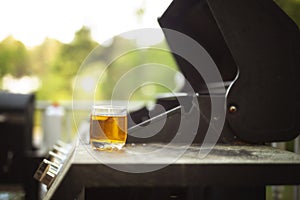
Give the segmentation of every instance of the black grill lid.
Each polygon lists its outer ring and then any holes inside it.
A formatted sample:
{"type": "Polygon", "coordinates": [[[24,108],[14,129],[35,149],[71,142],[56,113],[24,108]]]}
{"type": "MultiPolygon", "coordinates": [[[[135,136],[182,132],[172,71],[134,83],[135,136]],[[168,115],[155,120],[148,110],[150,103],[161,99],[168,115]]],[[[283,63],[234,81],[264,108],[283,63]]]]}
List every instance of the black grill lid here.
{"type": "MultiPolygon", "coordinates": [[[[237,112],[227,115],[226,119],[236,135],[245,140],[255,142],[279,141],[292,139],[300,133],[300,86],[297,80],[300,74],[300,36],[298,27],[276,4],[273,0],[174,0],[159,20],[160,27],[177,30],[191,37],[204,47],[216,64],[224,81],[229,81],[232,85],[228,89],[226,96],[227,102],[227,107],[233,105],[237,107],[237,112]]],[[[174,55],[180,69],[196,92],[201,92],[206,87],[202,78],[188,62],[179,56],[174,55]]],[[[165,32],[166,38],[171,50],[175,41],[165,32]]]]}
{"type": "MultiPolygon", "coordinates": [[[[206,1],[200,0],[174,0],[172,3],[159,20],[160,25],[162,28],[166,28],[178,31],[187,35],[203,46],[210,55],[216,64],[224,81],[231,81],[237,76],[237,68],[234,60],[221,32],[211,11],[206,1]]],[[[177,55],[174,55],[180,69],[190,82],[194,89],[198,92],[205,90],[205,85],[201,76],[190,63],[183,58],[177,55]]],[[[177,41],[171,41],[166,32],[165,32],[167,40],[172,51],[172,43],[177,41]]]]}

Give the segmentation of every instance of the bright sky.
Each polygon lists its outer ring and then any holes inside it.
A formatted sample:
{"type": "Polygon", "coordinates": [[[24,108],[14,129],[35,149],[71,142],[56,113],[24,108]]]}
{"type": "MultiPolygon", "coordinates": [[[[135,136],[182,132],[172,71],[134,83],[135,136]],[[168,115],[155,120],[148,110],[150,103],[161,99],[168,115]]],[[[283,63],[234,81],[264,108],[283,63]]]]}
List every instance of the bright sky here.
{"type": "Polygon", "coordinates": [[[74,38],[74,33],[84,25],[88,27],[92,30],[92,36],[97,42],[101,43],[123,32],[139,28],[147,28],[158,27],[157,18],[162,15],[165,10],[171,2],[171,0],[82,0],[0,0],[0,41],[10,34],[28,46],[38,45],[47,37],[55,38],[63,42],[69,42],[74,38]],[[142,19],[138,20],[136,12],[139,8],[144,8],[145,12],[142,19]]]}

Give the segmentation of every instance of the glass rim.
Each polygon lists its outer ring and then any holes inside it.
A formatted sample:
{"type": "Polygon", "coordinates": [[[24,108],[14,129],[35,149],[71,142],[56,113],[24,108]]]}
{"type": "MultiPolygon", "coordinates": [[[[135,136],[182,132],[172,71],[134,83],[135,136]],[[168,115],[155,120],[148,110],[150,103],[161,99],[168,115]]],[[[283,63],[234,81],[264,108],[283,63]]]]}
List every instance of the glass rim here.
{"type": "Polygon", "coordinates": [[[92,109],[109,109],[116,110],[127,109],[127,108],[126,106],[116,105],[107,104],[104,104],[100,105],[92,105],[92,109]]]}

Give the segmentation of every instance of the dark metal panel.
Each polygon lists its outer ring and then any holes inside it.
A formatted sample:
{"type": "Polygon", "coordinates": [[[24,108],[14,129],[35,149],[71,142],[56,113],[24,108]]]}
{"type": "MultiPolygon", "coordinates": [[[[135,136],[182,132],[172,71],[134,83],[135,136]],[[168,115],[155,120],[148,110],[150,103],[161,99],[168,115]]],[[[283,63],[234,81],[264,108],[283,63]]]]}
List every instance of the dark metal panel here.
{"type": "MultiPolygon", "coordinates": [[[[300,124],[296,122],[300,120],[300,86],[297,80],[300,73],[300,34],[297,25],[271,0],[248,0],[244,1],[234,0],[174,0],[170,6],[159,20],[161,27],[173,29],[188,35],[201,44],[209,53],[217,65],[224,80],[233,81],[228,88],[227,102],[228,109],[234,105],[234,112],[229,112],[226,117],[229,127],[238,138],[250,142],[258,143],[290,140],[296,137],[300,132],[300,124]],[[238,70],[238,78],[233,82],[238,70]]],[[[193,67],[184,58],[174,55],[182,72],[190,82],[193,88],[201,94],[207,87],[202,78],[193,67]]],[[[165,35],[171,49],[175,42],[165,35]]]]}
{"type": "MultiPolygon", "coordinates": [[[[174,0],[170,6],[158,20],[161,27],[175,30],[185,34],[192,38],[204,47],[216,64],[224,81],[231,81],[237,76],[237,67],[221,33],[212,13],[205,0],[174,0]]],[[[201,92],[205,90],[206,86],[201,76],[195,68],[200,66],[193,66],[183,58],[177,55],[174,55],[180,69],[192,86],[196,92],[201,92]]],[[[177,41],[172,41],[172,38],[166,35],[166,39],[172,51],[173,44],[177,41]]],[[[198,52],[190,52],[194,54],[198,52]]]]}
{"type": "Polygon", "coordinates": [[[271,0],[257,0],[245,1],[231,0],[227,1],[213,0],[209,0],[208,2],[228,46],[239,68],[239,77],[230,89],[228,97],[228,106],[233,105],[237,106],[237,112],[228,115],[228,120],[236,135],[245,140],[253,142],[263,142],[288,140],[292,139],[298,135],[300,131],[297,122],[299,119],[298,115],[299,95],[300,86],[297,79],[300,73],[299,63],[300,57],[299,51],[300,47],[299,42],[299,30],[295,23],[271,0]]]}

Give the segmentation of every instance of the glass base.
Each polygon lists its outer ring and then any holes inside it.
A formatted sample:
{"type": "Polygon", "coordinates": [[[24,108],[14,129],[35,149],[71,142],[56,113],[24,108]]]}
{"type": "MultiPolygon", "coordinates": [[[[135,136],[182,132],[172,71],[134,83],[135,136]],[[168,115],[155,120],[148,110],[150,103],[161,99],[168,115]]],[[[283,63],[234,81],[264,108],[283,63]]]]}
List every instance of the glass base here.
{"type": "Polygon", "coordinates": [[[101,150],[99,151],[108,150],[121,150],[122,148],[125,144],[126,143],[120,142],[103,142],[95,141],[91,141],[92,148],[95,150],[101,150]]]}

